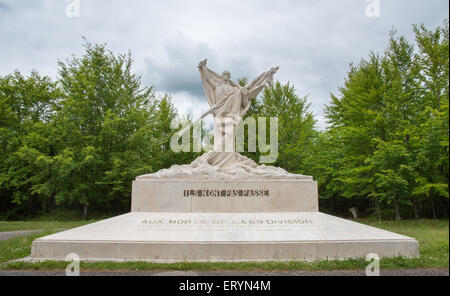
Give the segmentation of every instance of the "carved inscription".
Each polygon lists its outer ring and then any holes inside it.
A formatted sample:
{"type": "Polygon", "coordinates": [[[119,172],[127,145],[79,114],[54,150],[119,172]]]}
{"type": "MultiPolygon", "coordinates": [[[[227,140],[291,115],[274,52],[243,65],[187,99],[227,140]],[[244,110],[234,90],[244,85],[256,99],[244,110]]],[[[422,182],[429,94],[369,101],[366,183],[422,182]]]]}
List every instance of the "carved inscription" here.
{"type": "Polygon", "coordinates": [[[200,189],[196,190],[184,190],[183,193],[184,197],[241,197],[270,197],[270,191],[266,189],[248,190],[226,190],[204,189],[200,189]]]}
{"type": "Polygon", "coordinates": [[[142,223],[147,224],[159,225],[163,224],[168,225],[238,225],[236,224],[243,225],[304,225],[313,224],[312,219],[298,218],[291,219],[238,219],[234,220],[218,219],[213,219],[209,220],[205,219],[165,219],[143,220],[142,223]]]}

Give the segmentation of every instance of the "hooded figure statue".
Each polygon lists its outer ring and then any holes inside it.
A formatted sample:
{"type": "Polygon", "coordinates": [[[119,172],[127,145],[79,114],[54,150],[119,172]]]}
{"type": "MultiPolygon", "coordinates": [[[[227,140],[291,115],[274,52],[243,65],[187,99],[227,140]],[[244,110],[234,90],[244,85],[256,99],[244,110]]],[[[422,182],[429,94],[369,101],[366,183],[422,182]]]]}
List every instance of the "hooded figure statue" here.
{"type": "Polygon", "coordinates": [[[227,70],[221,76],[206,67],[207,60],[203,60],[198,66],[206,96],[211,109],[202,116],[202,118],[209,114],[214,114],[214,152],[235,152],[235,139],[236,127],[249,109],[251,104],[250,100],[255,98],[268,83],[271,87],[273,83],[273,75],[278,71],[279,67],[274,67],[260,75],[252,81],[243,87],[240,86],[230,80],[231,76],[227,70]]]}

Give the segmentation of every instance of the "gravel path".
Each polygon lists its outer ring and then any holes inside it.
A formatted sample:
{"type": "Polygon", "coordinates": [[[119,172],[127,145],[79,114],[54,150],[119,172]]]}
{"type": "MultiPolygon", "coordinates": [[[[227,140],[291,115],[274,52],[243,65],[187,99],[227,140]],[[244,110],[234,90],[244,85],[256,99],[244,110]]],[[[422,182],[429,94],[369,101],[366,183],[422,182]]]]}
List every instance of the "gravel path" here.
{"type": "MultiPolygon", "coordinates": [[[[258,271],[97,271],[81,272],[81,276],[365,276],[365,271],[357,270],[353,271],[316,271],[312,272],[306,271],[272,271],[268,272],[258,271]]],[[[416,269],[414,270],[381,270],[381,276],[449,276],[449,269],[416,269]]],[[[18,271],[0,270],[0,276],[65,276],[65,271],[18,271]]]]}
{"type": "Polygon", "coordinates": [[[3,241],[11,238],[28,235],[41,232],[44,230],[38,229],[34,230],[28,230],[16,231],[0,232],[0,241],[3,241]]]}

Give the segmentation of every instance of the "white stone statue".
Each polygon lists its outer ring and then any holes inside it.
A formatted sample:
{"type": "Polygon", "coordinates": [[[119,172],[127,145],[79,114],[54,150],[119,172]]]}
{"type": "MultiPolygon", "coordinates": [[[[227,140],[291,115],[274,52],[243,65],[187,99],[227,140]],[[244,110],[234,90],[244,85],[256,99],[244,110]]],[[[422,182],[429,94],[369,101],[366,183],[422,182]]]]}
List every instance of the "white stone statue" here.
{"type": "Polygon", "coordinates": [[[256,98],[267,84],[272,86],[273,82],[273,75],[278,71],[279,67],[274,67],[262,74],[246,85],[242,87],[230,80],[231,76],[227,70],[221,76],[211,70],[206,66],[207,60],[203,60],[198,66],[200,73],[205,93],[211,108],[206,114],[214,114],[214,152],[235,152],[235,138],[236,128],[242,118],[249,109],[251,104],[250,100],[256,98]]]}
{"type": "Polygon", "coordinates": [[[198,120],[177,133],[179,137],[190,131],[193,125],[208,115],[213,114],[215,119],[214,134],[214,149],[199,157],[189,165],[176,165],[153,174],[140,176],[136,179],[166,179],[175,180],[180,179],[203,180],[262,180],[266,179],[297,180],[312,180],[312,177],[289,173],[281,168],[271,166],[261,165],[235,151],[235,135],[237,126],[250,107],[250,100],[256,98],[267,84],[273,86],[273,75],[278,71],[279,67],[274,67],[260,75],[243,88],[230,80],[231,76],[227,70],[221,76],[206,67],[207,60],[203,60],[198,66],[201,76],[205,93],[211,109],[202,115],[198,120]]]}
{"type": "Polygon", "coordinates": [[[205,113],[195,122],[177,133],[181,136],[190,131],[194,124],[210,114],[214,115],[214,152],[226,152],[231,153],[236,152],[235,138],[237,126],[251,106],[251,99],[256,98],[266,85],[273,86],[273,76],[279,69],[279,67],[273,67],[268,71],[263,73],[246,85],[242,87],[230,80],[231,76],[230,72],[226,71],[221,75],[211,71],[206,65],[207,61],[206,59],[198,65],[205,93],[211,108],[205,113]]]}

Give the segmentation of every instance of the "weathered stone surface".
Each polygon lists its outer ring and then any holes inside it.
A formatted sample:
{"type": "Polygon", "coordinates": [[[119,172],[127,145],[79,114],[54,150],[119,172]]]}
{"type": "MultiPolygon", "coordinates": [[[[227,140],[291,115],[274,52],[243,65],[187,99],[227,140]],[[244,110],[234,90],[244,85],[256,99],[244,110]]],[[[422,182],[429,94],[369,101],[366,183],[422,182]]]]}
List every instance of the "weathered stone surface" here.
{"type": "Polygon", "coordinates": [[[173,166],[169,169],[162,170],[154,174],[150,174],[137,177],[136,180],[217,180],[306,180],[312,180],[312,176],[306,176],[298,174],[292,174],[281,168],[263,165],[259,166],[253,160],[242,155],[236,152],[231,153],[210,151],[204,154],[188,165],[179,165],[173,166]]]}
{"type": "Polygon", "coordinates": [[[219,180],[215,181],[209,180],[156,180],[139,178],[133,182],[132,201],[132,212],[303,212],[318,211],[317,181],[309,180],[272,180],[268,181],[262,180],[219,180]]]}
{"type": "Polygon", "coordinates": [[[418,243],[415,239],[317,212],[309,213],[143,213],[131,213],[62,232],[38,239],[33,242],[31,258],[36,260],[51,259],[63,259],[70,253],[77,253],[83,260],[142,260],[158,262],[199,261],[259,261],[366,257],[370,253],[375,253],[382,257],[419,257],[418,243]]]}

